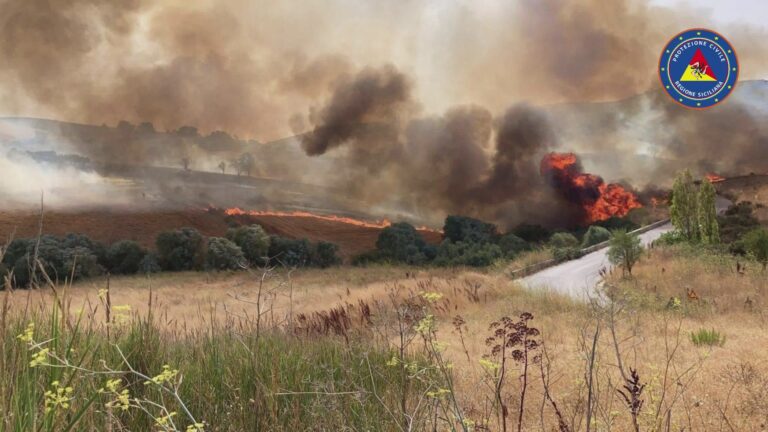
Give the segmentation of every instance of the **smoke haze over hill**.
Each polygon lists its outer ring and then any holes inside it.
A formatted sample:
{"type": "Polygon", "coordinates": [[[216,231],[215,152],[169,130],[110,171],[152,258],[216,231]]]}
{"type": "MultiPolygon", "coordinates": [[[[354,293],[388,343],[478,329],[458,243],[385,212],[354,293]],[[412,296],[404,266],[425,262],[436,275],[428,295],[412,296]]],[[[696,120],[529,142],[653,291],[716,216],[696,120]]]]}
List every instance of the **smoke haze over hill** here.
{"type": "MultiPolygon", "coordinates": [[[[344,0],[295,2],[194,2],[134,0],[110,3],[79,0],[56,6],[45,0],[6,3],[0,10],[0,52],[6,64],[0,72],[0,112],[6,115],[44,117],[93,124],[131,122],[131,129],[85,138],[69,129],[57,132],[62,139],[51,144],[99,161],[170,165],[188,157],[207,170],[246,151],[264,154],[258,143],[298,133],[304,157],[286,150],[269,153],[270,167],[282,167],[276,175],[341,188],[349,197],[367,202],[373,208],[398,208],[429,220],[456,211],[507,223],[534,218],[553,223],[573,216],[572,204],[559,198],[538,175],[538,163],[548,151],[563,150],[598,155],[585,161],[588,169],[642,188],[652,181],[662,183],[679,167],[723,171],[768,171],[768,163],[760,155],[766,144],[765,113],[751,105],[752,94],[745,94],[702,114],[684,110],[656,92],[658,52],[670,36],[685,28],[710,22],[705,10],[663,8],[640,1],[538,0],[475,2],[351,2],[344,0]],[[637,153],[661,162],[645,166],[625,162],[637,153]],[[183,125],[198,128],[201,137],[184,135],[183,125]],[[154,131],[178,131],[173,135],[158,135],[154,131]]],[[[751,26],[718,27],[738,50],[743,79],[765,76],[768,47],[764,31],[751,26]]]]}

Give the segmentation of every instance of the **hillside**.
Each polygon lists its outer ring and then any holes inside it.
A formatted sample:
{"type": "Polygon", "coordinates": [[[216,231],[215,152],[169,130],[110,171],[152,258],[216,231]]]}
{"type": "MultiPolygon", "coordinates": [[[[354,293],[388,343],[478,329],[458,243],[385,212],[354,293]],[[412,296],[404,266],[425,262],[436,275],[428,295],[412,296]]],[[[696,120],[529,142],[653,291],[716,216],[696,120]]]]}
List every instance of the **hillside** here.
{"type": "MultiPolygon", "coordinates": [[[[133,240],[152,249],[156,237],[160,232],[185,227],[193,227],[206,236],[223,236],[232,224],[258,223],[269,233],[292,238],[306,238],[312,241],[328,241],[338,245],[342,256],[346,259],[363,252],[373,249],[381,229],[315,218],[283,216],[226,216],[222,212],[199,210],[152,210],[136,211],[112,208],[108,209],[73,211],[47,211],[44,216],[43,233],[60,236],[73,232],[82,233],[107,244],[124,239],[133,240]]],[[[7,239],[12,234],[16,237],[32,237],[37,234],[39,221],[37,213],[31,211],[0,212],[0,238],[7,239]]],[[[433,244],[439,243],[442,239],[441,233],[433,231],[421,231],[426,241],[433,244]]]]}

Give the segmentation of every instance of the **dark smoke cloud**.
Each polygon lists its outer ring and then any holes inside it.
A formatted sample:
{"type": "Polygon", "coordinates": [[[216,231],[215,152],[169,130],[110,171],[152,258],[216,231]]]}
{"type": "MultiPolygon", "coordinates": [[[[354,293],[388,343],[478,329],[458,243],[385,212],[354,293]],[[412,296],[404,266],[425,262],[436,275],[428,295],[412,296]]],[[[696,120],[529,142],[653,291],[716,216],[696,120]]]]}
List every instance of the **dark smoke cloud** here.
{"type": "Polygon", "coordinates": [[[379,69],[366,68],[355,76],[342,80],[338,83],[330,101],[316,116],[316,127],[310,132],[302,136],[302,146],[308,155],[320,155],[363,133],[381,128],[386,129],[398,123],[398,118],[411,102],[411,86],[406,76],[390,65],[379,69]]]}
{"type": "MultiPolygon", "coordinates": [[[[538,176],[538,161],[546,151],[562,149],[604,155],[611,162],[587,167],[590,172],[614,169],[641,186],[643,179],[664,183],[681,166],[730,173],[768,171],[763,153],[767,140],[764,115],[734,96],[723,105],[703,113],[682,110],[659,92],[655,70],[659,51],[670,36],[685,28],[713,23],[704,11],[653,7],[641,0],[535,0],[480,2],[435,8],[423,2],[353,2],[332,0],[317,2],[215,1],[183,2],[179,0],[72,1],[28,0],[4,2],[0,12],[0,97],[4,114],[49,117],[86,123],[151,122],[160,131],[195,125],[203,135],[219,129],[241,138],[265,141],[301,131],[304,152],[333,163],[332,174],[312,179],[320,183],[332,181],[371,205],[402,207],[423,217],[439,219],[446,212],[473,214],[507,224],[530,218],[549,222],[568,217],[568,210],[538,176]],[[643,144],[656,160],[647,165],[637,164],[634,156],[643,144]],[[589,103],[627,98],[653,90],[645,96],[603,105],[589,103]],[[562,108],[540,105],[566,103],[562,108]]],[[[171,143],[138,142],[133,131],[105,146],[76,139],[80,152],[88,156],[149,164],[191,156],[228,158],[232,155],[211,155],[181,137],[171,143]]],[[[764,29],[714,25],[737,47],[744,79],[765,74],[768,51],[764,29]]],[[[292,163],[295,154],[270,150],[271,161],[288,171],[311,172],[309,165],[292,163]]]]}
{"type": "Polygon", "coordinates": [[[496,120],[487,109],[477,106],[461,106],[452,108],[440,117],[420,117],[413,114],[406,78],[391,66],[379,69],[366,69],[351,79],[338,82],[326,105],[318,109],[320,115],[314,129],[301,137],[306,154],[318,156],[331,151],[343,152],[345,175],[339,178],[338,185],[360,198],[380,202],[387,195],[401,197],[413,204],[414,210],[427,209],[433,213],[420,216],[438,219],[446,213],[469,214],[509,225],[524,215],[547,212],[549,222],[562,223],[576,211],[573,204],[548,191],[538,171],[539,159],[556,141],[550,125],[541,111],[527,105],[514,105],[496,120]],[[552,210],[561,207],[559,212],[552,210]]]}

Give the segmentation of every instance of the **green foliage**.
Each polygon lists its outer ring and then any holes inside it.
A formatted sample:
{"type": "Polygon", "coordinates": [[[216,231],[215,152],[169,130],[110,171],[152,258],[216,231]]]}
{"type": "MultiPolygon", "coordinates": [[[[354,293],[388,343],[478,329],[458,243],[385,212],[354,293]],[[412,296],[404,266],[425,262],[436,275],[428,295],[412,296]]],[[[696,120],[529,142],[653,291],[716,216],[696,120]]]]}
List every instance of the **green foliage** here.
{"type": "Polygon", "coordinates": [[[457,266],[461,265],[477,267],[489,266],[502,257],[502,251],[500,247],[492,243],[454,242],[446,239],[441,244],[437,250],[437,255],[434,261],[435,265],[446,266],[457,266]]]}
{"type": "Polygon", "coordinates": [[[106,261],[108,270],[115,274],[130,274],[137,273],[140,269],[140,265],[142,261],[147,253],[145,249],[140,246],[136,241],[124,240],[115,243],[108,248],[106,255],[106,261]]]}
{"type": "Polygon", "coordinates": [[[758,228],[746,234],[743,238],[743,243],[746,250],[752,257],[762,264],[764,270],[768,264],[768,231],[764,228],[758,228]]]}
{"type": "Polygon", "coordinates": [[[265,232],[261,226],[254,224],[249,226],[242,226],[228,230],[226,237],[239,246],[242,251],[245,258],[253,265],[262,265],[266,262],[269,251],[270,243],[270,236],[265,232]]]}
{"type": "Polygon", "coordinates": [[[71,278],[75,280],[83,278],[97,276],[102,274],[104,269],[99,263],[99,258],[92,250],[82,246],[78,246],[70,248],[66,248],[62,250],[62,267],[59,274],[67,278],[71,278]],[[67,275],[65,272],[69,272],[67,275]]]}
{"type": "Polygon", "coordinates": [[[575,259],[579,258],[584,255],[579,247],[562,247],[554,248],[552,251],[554,259],[558,261],[566,261],[575,259]]]}
{"type": "Polygon", "coordinates": [[[324,241],[320,241],[314,246],[312,257],[312,264],[321,268],[325,268],[341,264],[341,258],[337,255],[339,248],[336,244],[324,241]]]}
{"type": "Polygon", "coordinates": [[[607,254],[609,260],[612,264],[621,266],[624,271],[631,275],[632,268],[642,255],[643,250],[639,236],[627,232],[623,230],[617,230],[612,233],[610,244],[607,254]]]}
{"type": "Polygon", "coordinates": [[[727,209],[723,215],[718,217],[718,221],[720,232],[720,236],[723,243],[732,244],[731,249],[733,252],[746,253],[742,244],[732,245],[742,236],[760,225],[758,220],[753,216],[754,207],[752,203],[748,201],[743,201],[732,205],[727,209]]]}
{"type": "Polygon", "coordinates": [[[281,265],[289,267],[298,267],[309,266],[311,263],[311,243],[306,239],[292,239],[276,236],[271,236],[268,253],[271,265],[281,265]]]}
{"type": "Polygon", "coordinates": [[[431,258],[427,255],[431,252],[425,241],[412,225],[404,222],[395,223],[383,229],[379,235],[376,243],[376,247],[381,258],[393,262],[399,262],[414,265],[424,264],[431,258]]]}
{"type": "Polygon", "coordinates": [[[689,171],[685,170],[677,176],[673,184],[672,197],[670,208],[670,214],[672,223],[678,231],[680,231],[683,237],[692,242],[698,241],[699,237],[698,198],[695,184],[689,171]]]}
{"type": "Polygon", "coordinates": [[[669,246],[684,243],[688,240],[683,236],[681,232],[677,230],[673,230],[662,234],[655,242],[656,244],[661,245],[669,246]]]}
{"type": "Polygon", "coordinates": [[[532,243],[541,243],[547,241],[552,234],[550,230],[540,225],[523,223],[515,227],[512,233],[526,241],[532,243]]]}
{"type": "MultiPolygon", "coordinates": [[[[0,370],[9,384],[1,386],[4,406],[0,430],[53,432],[76,431],[104,431],[197,430],[187,427],[191,422],[184,412],[187,408],[197,420],[206,422],[205,430],[237,431],[338,430],[382,431],[398,430],[399,424],[389,413],[396,410],[401,391],[402,368],[388,363],[394,356],[389,349],[362,338],[343,339],[324,335],[304,337],[264,328],[259,332],[248,326],[237,330],[212,323],[205,332],[163,331],[151,322],[137,319],[121,324],[109,337],[88,319],[71,326],[59,325],[59,315],[41,316],[34,307],[28,313],[9,316],[0,336],[0,370]],[[126,389],[132,405],[139,399],[155,401],[148,412],[132,407],[123,412],[119,404],[107,410],[107,403],[117,401],[117,394],[126,389]],[[71,393],[66,406],[46,404],[46,394],[56,380],[71,393]],[[150,377],[160,377],[165,369],[178,372],[164,392],[159,385],[130,373],[122,355],[135,370],[150,377]],[[164,409],[174,412],[175,427],[161,428],[156,425],[156,417],[161,417],[164,409]],[[42,350],[40,344],[57,357],[47,357],[45,363],[32,367],[29,360],[42,350]],[[115,393],[109,390],[109,380],[118,380],[115,393]],[[318,389],[318,384],[333,391],[333,397],[318,389]],[[172,396],[176,387],[185,408],[172,396]],[[105,374],[106,367],[124,372],[117,374],[105,374]],[[375,393],[382,400],[362,396],[375,393]],[[68,366],[57,359],[66,359],[68,366]]],[[[415,397],[434,387],[422,373],[407,386],[415,397]]],[[[430,364],[420,354],[405,353],[402,363],[421,370],[430,364]]]]}
{"type": "Polygon", "coordinates": [[[583,237],[582,242],[582,248],[588,247],[610,240],[611,235],[609,230],[601,226],[595,225],[591,225],[583,237]]]}
{"type": "Polygon", "coordinates": [[[203,260],[204,244],[202,235],[196,230],[192,228],[182,228],[174,231],[164,232],[158,235],[156,242],[159,264],[164,270],[175,271],[198,269],[202,267],[203,260]]]}
{"type": "Polygon", "coordinates": [[[521,253],[532,249],[531,245],[521,238],[512,233],[509,233],[504,235],[499,239],[498,244],[505,258],[511,259],[521,253]]]}
{"type": "Polygon", "coordinates": [[[497,227],[493,224],[487,223],[473,218],[462,216],[451,215],[446,217],[443,229],[445,238],[453,242],[478,243],[484,243],[495,242],[498,237],[497,227]]]}
{"type": "Polygon", "coordinates": [[[631,231],[641,227],[628,216],[623,217],[611,216],[610,218],[600,221],[596,222],[593,224],[607,229],[610,231],[617,230],[631,231]]]}
{"type": "Polygon", "coordinates": [[[49,235],[41,236],[38,243],[37,239],[16,239],[10,243],[3,258],[3,264],[7,271],[13,271],[13,282],[16,287],[28,286],[32,280],[31,269],[35,271],[41,281],[45,279],[38,266],[34,265],[33,260],[37,247],[37,257],[49,278],[55,282],[84,277],[96,276],[104,272],[99,255],[104,247],[85,236],[77,234],[69,234],[62,239],[49,235]]]}
{"type": "Polygon", "coordinates": [[[696,346],[717,346],[722,347],[726,341],[726,337],[722,335],[717,331],[713,329],[710,330],[706,329],[700,329],[695,332],[691,332],[690,336],[692,343],[696,346]]]}
{"type": "Polygon", "coordinates": [[[705,244],[716,244],[720,242],[719,228],[717,218],[717,213],[715,201],[716,193],[714,186],[709,181],[703,180],[699,190],[697,199],[698,203],[697,212],[699,232],[699,238],[705,244]]]}
{"type": "Polygon", "coordinates": [[[577,238],[573,234],[565,232],[558,232],[553,235],[549,240],[549,245],[554,248],[573,248],[577,247],[579,243],[577,238]]]}
{"type": "Polygon", "coordinates": [[[206,256],[206,268],[213,270],[231,270],[238,269],[245,261],[242,250],[233,242],[225,238],[213,237],[208,239],[208,246],[206,256]]]}
{"type": "Polygon", "coordinates": [[[146,274],[153,273],[159,273],[162,269],[159,264],[158,255],[154,252],[149,252],[144,256],[139,265],[139,271],[146,274]]]}

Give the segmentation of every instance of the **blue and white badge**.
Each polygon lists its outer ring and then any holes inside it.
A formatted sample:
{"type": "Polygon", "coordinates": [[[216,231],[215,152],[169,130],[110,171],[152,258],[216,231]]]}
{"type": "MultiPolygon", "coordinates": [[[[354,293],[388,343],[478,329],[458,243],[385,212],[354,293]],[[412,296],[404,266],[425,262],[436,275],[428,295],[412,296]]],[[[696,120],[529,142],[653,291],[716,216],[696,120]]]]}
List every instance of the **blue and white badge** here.
{"type": "Polygon", "coordinates": [[[662,85],[668,94],[678,103],[688,108],[699,109],[709,108],[723,101],[733,90],[737,81],[739,70],[736,53],[731,44],[719,33],[705,29],[689,29],[671,39],[662,52],[659,65],[659,72],[662,85]]]}

